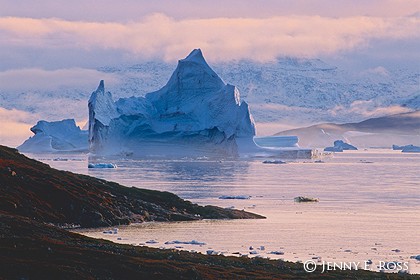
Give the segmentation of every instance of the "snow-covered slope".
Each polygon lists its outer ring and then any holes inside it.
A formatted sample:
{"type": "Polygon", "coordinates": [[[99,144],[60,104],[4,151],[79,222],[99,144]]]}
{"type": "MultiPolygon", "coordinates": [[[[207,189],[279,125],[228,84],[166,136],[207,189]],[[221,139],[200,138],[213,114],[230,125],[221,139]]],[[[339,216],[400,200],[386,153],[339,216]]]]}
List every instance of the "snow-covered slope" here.
{"type": "MultiPolygon", "coordinates": [[[[359,121],[371,116],[385,115],[390,113],[376,109],[396,105],[404,105],[412,109],[419,109],[419,102],[420,92],[418,84],[420,73],[411,72],[403,69],[384,69],[379,67],[361,72],[349,72],[315,59],[289,58],[280,58],[276,61],[264,63],[249,61],[236,61],[212,63],[214,69],[224,81],[236,85],[241,92],[242,98],[253,105],[253,114],[257,122],[278,121],[293,117],[316,121],[359,121]]],[[[48,119],[66,115],[72,115],[79,119],[87,119],[87,111],[80,111],[80,106],[89,96],[85,89],[78,86],[41,90],[8,92],[0,88],[0,100],[1,106],[8,109],[15,108],[26,112],[37,113],[43,118],[48,119]],[[69,106],[64,110],[60,110],[58,103],[66,102],[69,106]],[[44,102],[39,102],[47,99],[58,110],[53,110],[44,102]]],[[[173,64],[156,61],[151,61],[139,64],[102,67],[97,70],[107,77],[115,77],[111,86],[108,82],[108,87],[116,98],[135,96],[143,96],[147,93],[157,89],[168,80],[174,68],[173,64]]]]}
{"type": "Polygon", "coordinates": [[[202,55],[201,50],[197,49],[184,59],[179,61],[178,66],[165,86],[157,91],[149,93],[142,97],[123,98],[114,103],[111,94],[105,91],[103,80],[89,100],[89,139],[91,151],[98,154],[133,153],[137,155],[163,155],[167,156],[190,155],[237,155],[239,142],[251,142],[255,132],[255,125],[246,102],[241,102],[239,92],[236,87],[225,83],[219,77],[208,65],[202,55]]]}
{"type": "Polygon", "coordinates": [[[51,122],[43,121],[39,121],[36,125],[31,128],[31,130],[35,135],[26,140],[23,144],[17,147],[18,150],[22,152],[36,153],[53,152],[79,152],[88,151],[88,132],[82,130],[78,127],[73,119],[66,119],[66,120],[51,122]]]}
{"type": "MultiPolygon", "coordinates": [[[[275,61],[263,63],[243,60],[239,61],[220,62],[212,64],[214,69],[224,81],[236,85],[241,92],[242,98],[252,105],[254,117],[257,123],[266,122],[291,122],[296,123],[303,122],[307,123],[331,121],[339,122],[360,121],[367,118],[392,114],[419,108],[420,89],[418,85],[420,74],[404,69],[386,69],[382,67],[378,67],[359,72],[346,71],[334,66],[329,65],[318,59],[311,59],[284,57],[275,61]]],[[[144,94],[161,84],[171,75],[172,65],[151,62],[144,64],[116,67],[102,67],[101,71],[121,76],[121,88],[116,87],[112,89],[116,97],[144,94]]]]}
{"type": "MultiPolygon", "coordinates": [[[[240,90],[242,99],[252,106],[253,115],[257,124],[266,123],[279,123],[297,125],[325,122],[356,122],[368,118],[389,115],[420,108],[420,92],[419,85],[420,73],[402,69],[386,69],[382,67],[375,67],[358,72],[354,71],[345,71],[333,65],[329,65],[318,59],[310,59],[283,57],[275,61],[263,63],[244,60],[212,63],[213,68],[225,82],[235,85],[240,90]]],[[[89,116],[85,105],[89,95],[86,84],[77,84],[77,80],[72,83],[52,89],[48,87],[44,90],[40,88],[31,90],[8,90],[0,86],[0,106],[9,109],[15,108],[33,115],[32,123],[40,119],[53,120],[51,119],[74,118],[78,121],[86,120],[89,116]]],[[[138,64],[105,66],[98,68],[96,72],[107,80],[107,88],[112,92],[115,99],[133,96],[144,96],[149,92],[155,91],[168,81],[176,65],[157,61],[150,61],[138,64]]]]}

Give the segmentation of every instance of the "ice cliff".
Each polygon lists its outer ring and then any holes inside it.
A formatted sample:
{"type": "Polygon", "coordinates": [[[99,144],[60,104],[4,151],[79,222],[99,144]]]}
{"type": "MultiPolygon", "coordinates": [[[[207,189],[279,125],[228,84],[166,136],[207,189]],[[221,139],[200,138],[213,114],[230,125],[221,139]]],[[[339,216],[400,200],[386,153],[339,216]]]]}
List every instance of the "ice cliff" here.
{"type": "Polygon", "coordinates": [[[96,154],[107,154],[132,153],[143,156],[188,156],[192,155],[211,156],[235,156],[242,150],[241,146],[245,147],[256,147],[252,140],[255,133],[255,125],[247,103],[240,100],[240,95],[238,90],[235,86],[225,83],[207,64],[200,49],[195,49],[186,58],[179,61],[175,70],[166,85],[157,91],[149,93],[142,97],[123,98],[114,102],[110,92],[106,92],[102,80],[97,90],[93,92],[89,100],[89,137],[90,151],[96,154]]]}
{"type": "Polygon", "coordinates": [[[21,145],[16,148],[22,152],[36,153],[53,152],[82,152],[88,150],[88,132],[82,130],[78,127],[73,119],[65,119],[65,120],[49,122],[41,120],[34,126],[30,130],[35,134],[28,139],[21,145]]]}

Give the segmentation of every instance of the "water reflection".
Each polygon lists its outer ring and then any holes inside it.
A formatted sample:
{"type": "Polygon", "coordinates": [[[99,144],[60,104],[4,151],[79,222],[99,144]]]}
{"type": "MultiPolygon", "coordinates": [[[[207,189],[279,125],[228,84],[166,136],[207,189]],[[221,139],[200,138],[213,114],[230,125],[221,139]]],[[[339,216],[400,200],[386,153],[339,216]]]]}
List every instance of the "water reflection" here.
{"type": "Polygon", "coordinates": [[[253,162],[245,161],[229,161],[187,160],[183,161],[179,160],[133,160],[121,159],[113,162],[119,167],[115,170],[109,169],[89,169],[87,174],[97,177],[118,182],[124,185],[174,192],[184,198],[192,199],[197,198],[206,198],[215,197],[229,189],[231,192],[243,179],[244,174],[248,174],[250,166],[253,162]]]}

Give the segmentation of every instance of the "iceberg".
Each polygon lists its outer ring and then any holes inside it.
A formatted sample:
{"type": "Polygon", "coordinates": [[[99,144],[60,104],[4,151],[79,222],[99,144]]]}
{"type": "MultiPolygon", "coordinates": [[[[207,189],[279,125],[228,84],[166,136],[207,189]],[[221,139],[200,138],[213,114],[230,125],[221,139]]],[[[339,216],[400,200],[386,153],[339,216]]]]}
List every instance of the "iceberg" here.
{"type": "Polygon", "coordinates": [[[242,200],[246,199],[250,199],[251,197],[252,196],[244,195],[238,195],[236,196],[232,195],[223,195],[218,198],[220,199],[242,199],[242,200]]]}
{"type": "Polygon", "coordinates": [[[354,146],[344,142],[345,141],[340,140],[336,140],[335,142],[334,140],[334,146],[332,147],[327,147],[323,150],[325,151],[338,152],[342,152],[345,150],[356,150],[358,149],[354,146]]]}
{"type": "Polygon", "coordinates": [[[171,241],[168,241],[164,243],[167,244],[177,244],[194,245],[198,245],[203,246],[201,245],[206,245],[206,243],[204,242],[200,242],[195,240],[189,241],[184,241],[175,240],[171,241]]]}
{"type": "MultiPolygon", "coordinates": [[[[122,98],[114,102],[111,93],[105,91],[104,81],[101,81],[96,91],[92,93],[88,103],[89,111],[89,145],[91,153],[97,155],[114,155],[129,154],[134,156],[147,157],[181,158],[186,157],[236,157],[249,154],[255,154],[268,152],[273,153],[270,149],[256,145],[253,138],[256,134],[255,124],[247,102],[241,100],[239,91],[235,86],[225,83],[210,67],[205,60],[200,49],[195,49],[186,58],[179,61],[175,70],[166,85],[154,92],[148,93],[140,97],[122,98]]],[[[301,156],[310,157],[311,150],[299,152],[301,156]]],[[[297,157],[298,152],[294,151],[292,156],[297,157]]]]}
{"type": "Polygon", "coordinates": [[[30,129],[35,134],[19,146],[17,148],[20,152],[37,153],[71,152],[88,152],[88,131],[81,130],[76,124],[74,119],[65,119],[65,120],[49,122],[44,120],[38,121],[38,123],[30,129]]]}
{"type": "Polygon", "coordinates": [[[139,156],[156,155],[174,156],[203,155],[235,155],[238,150],[236,138],[244,138],[246,142],[251,142],[255,132],[255,125],[247,103],[240,100],[239,90],[233,85],[225,84],[217,74],[208,66],[200,50],[196,49],[184,59],[180,60],[177,67],[166,85],[158,91],[149,93],[142,97],[121,98],[114,103],[111,93],[105,91],[104,82],[100,82],[99,86],[89,99],[89,137],[90,151],[96,154],[117,154],[121,152],[130,151],[139,156]]]}
{"type": "Polygon", "coordinates": [[[281,255],[284,255],[284,252],[282,251],[272,251],[267,254],[281,255]]]}
{"type": "Polygon", "coordinates": [[[89,163],[88,166],[88,168],[113,168],[117,168],[117,165],[116,165],[112,163],[89,163]]]}
{"type": "Polygon", "coordinates": [[[266,160],[261,163],[265,164],[286,164],[286,162],[281,160],[266,160]]]}
{"type": "Polygon", "coordinates": [[[420,152],[420,148],[419,146],[415,146],[411,144],[410,145],[400,146],[396,145],[392,145],[392,149],[395,150],[401,150],[403,152],[420,152]]]}

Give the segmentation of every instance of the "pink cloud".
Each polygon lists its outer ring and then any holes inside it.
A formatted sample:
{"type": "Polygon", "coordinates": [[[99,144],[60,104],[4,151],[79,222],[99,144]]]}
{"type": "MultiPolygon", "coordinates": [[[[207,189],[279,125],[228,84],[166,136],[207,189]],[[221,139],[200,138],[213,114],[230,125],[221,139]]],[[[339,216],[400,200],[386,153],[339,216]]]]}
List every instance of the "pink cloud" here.
{"type": "Polygon", "coordinates": [[[316,16],[282,16],[266,18],[238,18],[174,19],[162,14],[155,14],[138,21],[132,21],[124,23],[114,22],[98,22],[70,21],[52,18],[38,19],[7,17],[0,18],[0,41],[4,44],[13,47],[20,46],[45,48],[116,49],[142,58],[163,58],[171,62],[182,57],[192,49],[199,47],[205,50],[206,56],[213,60],[249,58],[262,61],[270,60],[281,55],[304,56],[312,57],[327,54],[332,54],[366,47],[372,39],[420,38],[418,31],[420,21],[415,17],[386,18],[372,17],[354,17],[336,18],[316,16]]]}

